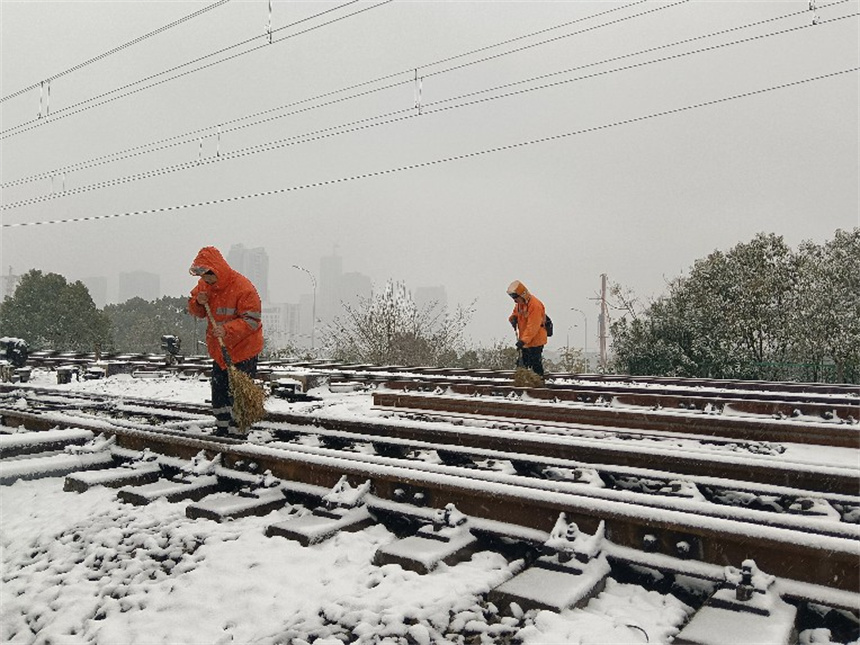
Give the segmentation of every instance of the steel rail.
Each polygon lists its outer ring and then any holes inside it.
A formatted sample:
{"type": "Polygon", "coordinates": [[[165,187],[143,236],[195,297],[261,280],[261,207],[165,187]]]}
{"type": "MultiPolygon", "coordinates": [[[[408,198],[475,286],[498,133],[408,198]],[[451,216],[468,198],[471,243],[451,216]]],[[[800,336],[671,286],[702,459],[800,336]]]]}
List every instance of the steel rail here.
{"type": "MultiPolygon", "coordinates": [[[[781,381],[763,381],[728,379],[639,376],[608,374],[552,373],[547,387],[554,390],[596,389],[621,393],[652,394],[655,388],[689,390],[691,394],[708,390],[706,396],[719,396],[722,392],[731,398],[810,402],[817,400],[824,403],[860,407],[860,385],[781,381]]],[[[303,369],[364,379],[379,383],[400,378],[407,378],[414,381],[430,381],[442,378],[466,383],[503,385],[512,383],[513,370],[502,370],[386,365],[353,364],[330,361],[290,361],[266,360],[259,363],[259,370],[264,376],[274,370],[303,369]]],[[[89,365],[97,361],[135,364],[139,367],[168,368],[172,371],[204,371],[211,368],[211,360],[204,356],[185,356],[178,365],[166,366],[164,354],[126,353],[118,352],[99,354],[80,352],[38,351],[30,354],[29,361],[32,365],[54,367],[63,364],[89,365]]]]}
{"type": "Polygon", "coordinates": [[[400,409],[449,412],[458,414],[502,417],[514,419],[526,419],[618,428],[631,428],[754,441],[801,443],[860,449],[860,428],[856,424],[820,423],[815,424],[786,419],[781,420],[702,414],[693,415],[686,411],[674,409],[653,411],[643,408],[608,407],[561,402],[551,404],[495,397],[465,396],[448,396],[416,393],[373,392],[374,405],[400,409]]]}
{"type": "Polygon", "coordinates": [[[737,564],[750,557],[763,569],[780,578],[849,591],[860,589],[860,540],[829,536],[781,527],[773,527],[732,519],[704,517],[700,514],[673,509],[648,508],[625,501],[597,499],[574,493],[530,488],[456,474],[433,472],[416,468],[331,455],[187,436],[150,429],[116,427],[105,421],[98,430],[115,437],[119,448],[135,450],[149,449],[167,456],[190,459],[202,451],[211,456],[221,453],[224,466],[230,468],[253,460],[260,470],[268,470],[278,478],[331,489],[345,474],[354,482],[371,481],[374,494],[381,499],[399,501],[406,493],[414,498],[417,492],[428,507],[441,508],[452,502],[465,515],[549,532],[562,511],[584,531],[593,532],[601,521],[605,522],[607,538],[614,544],[642,550],[645,543],[662,555],[720,565],[737,564]]]}
{"type": "MultiPolygon", "coordinates": [[[[333,418],[315,414],[268,412],[265,421],[373,437],[382,445],[391,440],[429,443],[476,450],[494,450],[519,453],[526,462],[529,457],[547,458],[603,467],[622,467],[646,469],[682,476],[707,475],[722,479],[802,489],[816,493],[855,495],[858,490],[858,474],[853,470],[793,463],[777,463],[760,457],[719,454],[711,451],[667,450],[635,443],[626,439],[649,437],[649,433],[621,435],[621,441],[595,440],[594,430],[607,431],[602,427],[586,427],[579,425],[561,425],[548,432],[542,431],[523,419],[509,419],[515,429],[490,429],[482,431],[450,425],[450,419],[445,419],[449,426],[400,418],[363,420],[333,418]],[[517,423],[525,424],[521,429],[516,428],[517,423]]],[[[100,394],[94,396],[94,405],[100,411],[111,413],[119,411],[180,420],[186,415],[207,415],[211,412],[207,406],[189,404],[154,402],[126,397],[116,397],[120,404],[108,404],[110,397],[100,394]],[[132,404],[145,405],[152,404],[158,409],[147,412],[128,408],[132,404]],[[168,416],[166,408],[170,408],[176,413],[168,416]]],[[[0,410],[0,415],[9,418],[22,418],[21,409],[10,407],[0,410]]]]}
{"type": "MultiPolygon", "coordinates": [[[[554,459],[527,454],[521,450],[516,453],[478,447],[463,447],[449,443],[431,443],[421,438],[401,439],[378,434],[362,434],[363,425],[344,430],[324,428],[330,422],[313,417],[315,425],[301,425],[307,418],[269,414],[271,421],[258,423],[258,428],[271,431],[275,436],[293,439],[298,434],[318,436],[323,445],[345,449],[357,442],[369,443],[375,452],[386,457],[403,457],[416,450],[435,451],[447,465],[467,464],[473,468],[481,459],[508,460],[517,472],[534,478],[551,477],[557,480],[559,476],[544,474],[545,469],[577,469],[588,468],[597,471],[608,488],[628,491],[634,487],[625,481],[630,477],[649,482],[638,487],[642,495],[655,495],[654,486],[661,481],[664,488],[675,486],[679,477],[678,473],[641,468],[630,468],[565,459],[554,459]]],[[[179,429],[196,432],[195,426],[205,427],[210,411],[206,406],[168,403],[143,399],[130,399],[124,396],[113,401],[102,395],[77,396],[70,392],[65,398],[53,390],[43,390],[37,399],[29,397],[27,409],[32,412],[63,409],[63,416],[72,419],[65,424],[76,422],[81,423],[94,416],[101,422],[105,413],[111,415],[111,423],[131,427],[138,427],[135,418],[143,418],[146,423],[152,423],[154,419],[163,419],[162,429],[179,429]],[[69,398],[74,409],[69,410],[69,398]]],[[[793,514],[789,508],[792,504],[809,505],[805,498],[822,499],[820,493],[782,486],[755,485],[750,482],[688,474],[680,477],[685,482],[704,486],[705,497],[725,499],[725,492],[753,495],[753,513],[781,507],[786,514],[793,514]]],[[[830,493],[824,501],[838,509],[860,507],[860,499],[830,493]]],[[[535,428],[523,423],[517,430],[531,434],[541,431],[564,433],[568,428],[535,428]]],[[[578,433],[601,441],[606,432],[578,433]]],[[[486,425],[491,435],[497,422],[487,419],[486,425]]],[[[471,424],[476,433],[482,427],[480,422],[471,424]]],[[[825,478],[833,473],[829,470],[818,474],[825,478]]],[[[421,428],[421,422],[406,425],[421,428]]],[[[718,506],[733,505],[717,501],[718,506]]],[[[454,423],[463,419],[445,419],[454,423]]]]}
{"type": "Polygon", "coordinates": [[[541,400],[591,403],[608,399],[621,406],[703,411],[709,407],[719,410],[728,409],[735,413],[780,417],[818,417],[824,419],[841,419],[849,423],[860,422],[860,398],[805,397],[800,395],[770,392],[756,393],[729,391],[685,391],[668,389],[657,391],[653,389],[617,387],[596,388],[584,385],[553,385],[543,388],[523,388],[504,383],[490,385],[471,382],[436,380],[386,380],[383,387],[390,390],[424,392],[440,389],[463,395],[500,396],[520,395],[527,393],[529,397],[541,400]]]}
{"type": "MultiPolygon", "coordinates": [[[[432,443],[433,435],[406,439],[389,436],[385,428],[402,429],[402,425],[387,419],[380,423],[351,422],[347,431],[340,422],[312,417],[289,415],[269,415],[271,420],[257,423],[258,430],[267,431],[278,440],[295,441],[299,435],[317,436],[324,447],[350,450],[355,443],[369,444],[378,455],[388,458],[405,458],[410,452],[435,451],[447,466],[467,465],[477,469],[481,460],[508,461],[517,473],[539,481],[544,478],[544,469],[590,469],[596,471],[608,487],[592,494],[596,496],[621,494],[644,495],[642,504],[661,505],[648,499],[667,497],[648,489],[658,483],[670,488],[679,480],[677,472],[589,463],[572,459],[550,458],[528,454],[518,447],[516,435],[522,430],[485,428],[473,427],[474,435],[502,438],[498,448],[468,447],[445,443],[432,443]],[[630,477],[649,482],[634,493],[623,479],[630,477]],[[613,484],[620,477],[621,485],[613,484]]],[[[709,489],[789,500],[781,505],[786,509],[791,503],[811,497],[823,500],[836,507],[860,507],[860,496],[831,493],[824,499],[820,493],[795,487],[754,484],[747,479],[733,480],[724,477],[689,474],[681,477],[682,481],[709,489]]],[[[128,413],[146,418],[145,423],[113,417],[106,423],[129,428],[151,428],[152,417],[168,419],[166,423],[158,427],[160,432],[180,432],[180,436],[189,436],[189,431],[205,437],[203,429],[194,426],[206,426],[205,408],[191,413],[168,410],[159,401],[158,410],[123,403],[109,409],[113,413],[128,413]]],[[[82,410],[70,410],[45,416],[43,410],[36,411],[4,410],[0,406],[0,414],[6,421],[35,429],[44,429],[55,426],[74,427],[83,425],[98,433],[106,426],[101,406],[93,416],[82,410]]],[[[855,473],[837,468],[828,468],[819,473],[822,477],[845,476],[852,480],[855,473]]],[[[732,505],[710,502],[715,508],[708,513],[719,515],[732,505]]],[[[743,509],[753,513],[761,513],[762,522],[768,522],[766,509],[743,509]]],[[[787,512],[775,514],[798,517],[804,514],[787,512]]],[[[410,426],[420,430],[422,423],[415,423],[410,426]]],[[[566,439],[549,435],[549,440],[566,439]]],[[[569,482],[581,487],[582,481],[569,482]]],[[[553,480],[563,486],[557,475],[553,480]]],[[[791,522],[783,518],[774,522],[791,522]]],[[[735,464],[737,459],[730,459],[729,463],[735,464]]],[[[748,467],[750,460],[743,460],[748,467]]]]}

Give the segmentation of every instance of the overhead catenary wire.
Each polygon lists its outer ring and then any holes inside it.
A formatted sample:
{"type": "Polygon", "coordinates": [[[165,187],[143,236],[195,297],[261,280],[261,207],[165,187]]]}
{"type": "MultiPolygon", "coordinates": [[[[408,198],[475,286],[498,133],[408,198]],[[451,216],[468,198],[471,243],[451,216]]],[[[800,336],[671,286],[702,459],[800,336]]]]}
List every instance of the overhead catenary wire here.
{"type": "Polygon", "coordinates": [[[231,0],[221,0],[205,7],[125,43],[56,74],[48,77],[1,98],[1,103],[35,89],[39,89],[40,85],[45,84],[79,70],[87,66],[140,43],[149,38],[162,33],[204,14],[229,2],[231,0]]]}
{"type": "MultiPolygon", "coordinates": [[[[217,131],[220,136],[275,120],[302,113],[308,109],[298,110],[246,123],[241,122],[291,108],[404,75],[406,71],[401,71],[312,97],[171,137],[51,170],[1,184],[0,188],[7,188],[83,169],[95,167],[118,161],[168,149],[196,141],[217,131]]],[[[547,77],[657,51],[762,25],[808,13],[806,9],[761,20],[602,60],[594,63],[544,75],[547,77]]],[[[555,42],[560,39],[578,35],[620,22],[683,4],[690,0],[681,1],[598,25],[488,57],[433,72],[422,72],[423,79],[436,76],[535,47],[555,42]]],[[[635,2],[547,28],[426,64],[412,70],[407,70],[409,74],[471,55],[516,42],[580,22],[600,17],[618,10],[631,8],[649,0],[638,0],[635,2]]],[[[414,78],[410,78],[316,105],[309,109],[318,109],[415,82],[414,78]]],[[[821,7],[827,9],[851,0],[837,0],[821,7]]]]}
{"type": "MultiPolygon", "coordinates": [[[[222,135],[278,119],[361,97],[403,85],[404,81],[396,82],[308,108],[274,116],[230,128],[226,126],[333,96],[350,90],[385,81],[399,76],[404,72],[395,72],[374,79],[274,108],[189,132],[99,157],[93,160],[81,162],[28,177],[0,184],[0,188],[6,188],[56,176],[59,174],[102,165],[116,161],[165,150],[192,142],[198,142],[201,137],[210,136],[214,130],[222,135]]],[[[649,0],[638,0],[622,6],[603,11],[524,35],[422,65],[419,69],[424,69],[515,42],[560,28],[592,19],[620,10],[633,7],[649,0]]],[[[588,31],[684,4],[692,0],[679,0],[674,3],[632,15],[582,31],[577,31],[562,37],[569,37],[588,31]]],[[[555,38],[520,49],[515,52],[556,41],[555,38]]],[[[452,69],[462,69],[460,65],[452,69]]],[[[479,62],[483,62],[491,58],[486,58],[479,62]]],[[[415,70],[409,70],[410,75],[415,70]]]]}
{"type": "Polygon", "coordinates": [[[192,203],[120,213],[70,218],[3,224],[1,228],[17,228],[33,226],[76,223],[172,212],[188,209],[225,204],[277,195],[390,175],[406,171],[426,168],[452,162],[465,160],[555,141],[664,117],[777,91],[860,71],[859,66],[849,68],[768,87],[698,103],[572,131],[442,158],[354,175],[254,193],[192,203]]]}
{"type": "MultiPolygon", "coordinates": [[[[0,140],[6,139],[56,121],[112,102],[214,66],[304,34],[389,4],[395,0],[383,0],[375,4],[355,11],[351,13],[282,37],[277,39],[271,39],[268,33],[256,36],[201,57],[96,96],[55,111],[51,118],[37,118],[0,131],[0,140]],[[265,42],[249,49],[201,66],[121,94],[116,93],[148,81],[257,40],[263,38],[265,42]]],[[[273,30],[271,33],[294,27],[300,24],[358,2],[360,0],[350,0],[343,4],[273,30]]]]}
{"type": "MultiPolygon", "coordinates": [[[[552,82],[537,86],[433,109],[433,107],[482,94],[509,88],[517,85],[544,79],[552,75],[544,75],[475,92],[423,104],[421,112],[416,112],[413,106],[382,115],[370,117],[346,124],[253,146],[228,153],[220,153],[215,157],[201,158],[127,176],[90,184],[58,193],[52,193],[0,206],[0,212],[74,195],[186,170],[198,168],[202,165],[240,158],[290,146],[404,121],[419,116],[425,116],[531,92],[638,68],[747,43],[796,32],[813,27],[809,24],[714,45],[690,51],[601,71],[586,75],[552,82]]],[[[814,27],[817,28],[849,18],[858,17],[860,12],[818,22],[814,27]]],[[[566,73],[605,62],[601,61],[556,73],[566,73]]]]}
{"type": "MultiPolygon", "coordinates": [[[[395,72],[367,81],[329,92],[319,96],[307,99],[284,106],[274,108],[221,123],[216,125],[210,126],[179,135],[141,146],[137,146],[126,151],[122,151],[108,155],[100,157],[92,161],[99,161],[111,157],[124,154],[128,152],[136,151],[142,148],[150,147],[171,142],[178,138],[185,137],[191,137],[195,139],[217,128],[219,128],[248,119],[249,119],[292,107],[298,104],[321,99],[339,93],[376,83],[382,82],[389,79],[394,78],[402,74],[404,72],[395,72]]],[[[610,9],[606,10],[580,18],[534,32],[513,38],[504,41],[446,58],[430,63],[422,65],[419,69],[423,69],[429,67],[447,62],[497,47],[545,33],[574,24],[606,15],[614,12],[623,10],[650,1],[648,0],[635,0],[634,2],[610,9]]],[[[255,37],[208,55],[186,63],[181,66],[175,67],[155,75],[140,80],[135,83],[140,83],[163,74],[169,73],[184,66],[200,61],[210,56],[215,55],[255,40],[260,36],[255,37]]],[[[70,170],[79,168],[80,164],[72,164],[74,165],[61,170],[50,171],[46,173],[42,173],[35,177],[39,179],[52,176],[60,172],[67,172],[70,170]]],[[[310,18],[279,28],[274,31],[279,31],[306,21],[312,18],[317,17],[328,12],[323,12],[310,18]]],[[[6,187],[22,183],[26,183],[29,179],[22,179],[12,183],[0,185],[0,187],[6,187]]],[[[337,7],[331,11],[341,8],[358,1],[359,0],[351,0],[351,1],[337,7]]],[[[8,130],[10,131],[28,124],[37,122],[37,119],[26,124],[20,124],[8,130]]],[[[113,93],[134,85],[135,84],[131,84],[112,90],[113,93]]],[[[257,47],[252,50],[238,54],[230,59],[261,48],[263,47],[257,47]]],[[[205,67],[192,70],[187,73],[192,73],[212,66],[210,65],[205,67]]],[[[691,0],[681,0],[670,6],[675,6],[691,0]]],[[[159,83],[138,89],[139,92],[159,84],[159,83]]],[[[248,127],[261,123],[268,122],[266,120],[254,123],[244,127],[248,127]]],[[[108,94],[104,94],[97,97],[93,97],[87,101],[95,100],[108,94]]],[[[0,131],[0,140],[7,137],[3,136],[5,131],[0,131]]],[[[648,12],[658,11],[668,7],[664,6],[648,12]]],[[[84,102],[63,109],[68,110],[84,102]]],[[[154,151],[166,149],[164,147],[157,147],[154,151]]],[[[20,133],[18,132],[13,132],[9,137],[20,133]]],[[[100,105],[116,99],[112,99],[99,104],[100,105]]],[[[165,80],[172,80],[179,77],[177,76],[165,80]]],[[[114,98],[121,98],[132,94],[132,92],[121,97],[114,98]]],[[[387,88],[380,88],[375,91],[380,91],[387,88]]],[[[176,145],[188,142],[184,140],[176,145]]],[[[75,112],[75,114],[82,112],[83,109],[75,112]]],[[[32,127],[21,131],[22,132],[32,129],[32,127]]],[[[33,127],[37,127],[42,123],[38,123],[33,127]]],[[[214,65],[224,61],[217,61],[214,65]]],[[[629,17],[636,17],[640,14],[638,14],[629,17]]],[[[278,42],[285,39],[281,38],[278,42]]],[[[408,70],[411,73],[413,69],[408,70]]],[[[839,0],[842,1],[849,1],[847,0],[839,0]]],[[[349,17],[355,14],[350,14],[349,17]]],[[[239,128],[234,128],[232,131],[239,128]]],[[[397,83],[395,86],[401,84],[397,83]]]]}

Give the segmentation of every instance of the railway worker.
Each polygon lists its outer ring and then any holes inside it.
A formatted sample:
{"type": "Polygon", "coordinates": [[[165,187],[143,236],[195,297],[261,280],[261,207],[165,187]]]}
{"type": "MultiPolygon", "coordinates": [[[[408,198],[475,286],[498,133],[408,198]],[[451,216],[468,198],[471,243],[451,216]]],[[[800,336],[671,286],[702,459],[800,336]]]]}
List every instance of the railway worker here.
{"type": "Polygon", "coordinates": [[[234,367],[252,377],[256,376],[257,360],[264,343],[261,316],[261,300],[256,289],[249,279],[231,268],[218,249],[210,246],[200,250],[190,268],[189,274],[200,277],[198,283],[191,292],[188,305],[189,314],[199,318],[209,319],[206,309],[208,304],[212,317],[207,326],[206,338],[208,351],[213,360],[211,380],[211,401],[216,421],[216,435],[240,434],[232,414],[233,401],[229,388],[228,367],[222,347],[222,342],[234,367]]]}
{"type": "Polygon", "coordinates": [[[521,350],[523,367],[530,369],[540,376],[544,376],[542,357],[543,348],[548,339],[545,324],[545,308],[543,303],[527,289],[525,285],[518,280],[514,280],[508,287],[507,293],[514,301],[514,308],[512,313],[509,317],[509,321],[517,333],[517,349],[521,350]]]}

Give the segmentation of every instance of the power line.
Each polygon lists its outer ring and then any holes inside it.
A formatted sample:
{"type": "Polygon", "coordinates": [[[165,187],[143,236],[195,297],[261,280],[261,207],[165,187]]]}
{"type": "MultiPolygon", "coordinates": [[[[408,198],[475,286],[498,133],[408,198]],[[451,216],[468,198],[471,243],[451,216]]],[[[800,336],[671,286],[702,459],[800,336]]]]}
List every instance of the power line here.
{"type": "MultiPolygon", "coordinates": [[[[188,143],[216,131],[221,135],[307,111],[306,109],[270,117],[225,130],[225,126],[318,100],[394,78],[407,73],[412,74],[415,69],[389,74],[313,97],[189,132],[74,164],[0,185],[3,189],[41,179],[51,178],[73,171],[93,167],[120,160],[167,149],[188,143]]],[[[422,65],[417,69],[424,69],[529,38],[641,4],[649,0],[637,0],[631,3],[500,42],[422,65]]],[[[469,63],[426,75],[434,76],[491,60],[512,53],[516,53],[600,28],[683,4],[691,0],[679,0],[678,2],[621,18],[617,20],[602,24],[469,63]]],[[[415,82],[411,79],[393,83],[346,97],[337,101],[329,101],[309,109],[315,109],[415,82]]],[[[772,20],[788,17],[803,12],[796,12],[772,20]]],[[[837,0],[836,5],[849,0],[837,0]]]]}
{"type": "MultiPolygon", "coordinates": [[[[93,107],[97,107],[113,101],[161,84],[201,70],[254,51],[263,48],[268,44],[273,44],[269,40],[264,44],[207,65],[144,87],[132,92],[117,96],[97,104],[76,110],[70,113],[65,113],[74,108],[97,100],[133,86],[172,72],[210,57],[230,50],[258,39],[262,36],[254,36],[254,37],[233,45],[227,47],[194,60],[158,73],[132,83],[80,102],[57,111],[55,111],[53,118],[45,120],[37,119],[17,125],[4,131],[0,131],[0,140],[25,132],[45,124],[47,122],[51,122],[72,114],[77,114],[93,107]]],[[[531,37],[580,22],[632,7],[648,1],[649,0],[635,0],[634,2],[618,7],[600,12],[581,18],[570,21],[545,29],[488,46],[474,50],[425,65],[422,65],[421,68],[432,66],[500,46],[526,38],[531,37]]],[[[274,30],[272,33],[294,26],[311,19],[336,10],[357,2],[359,0],[351,0],[351,1],[329,10],[322,12],[311,17],[274,30]]],[[[405,72],[398,72],[369,81],[338,90],[333,93],[337,93],[350,90],[361,86],[378,82],[398,76],[405,72]]],[[[242,117],[240,120],[251,118],[282,109],[289,106],[283,106],[269,110],[253,115],[242,117]]],[[[388,0],[387,1],[350,14],[343,18],[349,17],[377,7],[392,1],[388,0]]],[[[209,126],[209,127],[183,135],[177,136],[188,136],[214,129],[221,126],[209,126]]],[[[279,39],[274,42],[279,42],[300,34],[295,34],[279,39]]],[[[315,100],[322,97],[314,97],[316,98],[307,99],[303,102],[315,100]]],[[[691,0],[681,0],[681,2],[687,2],[691,0]]],[[[146,145],[156,145],[160,142],[155,143],[146,145]]],[[[407,71],[413,73],[413,68],[407,71]]],[[[304,31],[309,31],[318,27],[316,27],[304,31]]],[[[662,7],[656,10],[659,10],[667,7],[662,7]]],[[[49,173],[48,176],[55,173],[49,173]]]]}
{"type": "MultiPolygon", "coordinates": [[[[540,76],[426,104],[420,114],[413,108],[407,108],[317,131],[253,146],[222,155],[195,160],[91,184],[58,193],[52,193],[0,206],[0,211],[9,210],[64,197],[165,175],[227,160],[231,160],[286,147],[400,122],[421,115],[429,115],[549,88],[669,61],[799,31],[814,26],[810,24],[727,42],[673,55],[632,64],[616,68],[497,95],[432,109],[434,106],[543,79],[556,74],[568,73],[605,62],[592,63],[553,74],[540,76]]],[[[824,25],[860,15],[855,13],[816,23],[814,27],[819,28],[824,25]]],[[[611,60],[628,57],[636,54],[628,54],[611,60]]]]}
{"type": "Polygon", "coordinates": [[[731,101],[760,95],[773,91],[795,87],[808,83],[827,79],[849,73],[860,71],[860,66],[847,69],[708,101],[564,133],[428,161],[355,175],[249,194],[180,205],[103,215],[10,224],[2,224],[2,228],[18,228],[28,226],[86,222],[107,219],[164,213],[193,208],[218,205],[316,188],[390,175],[405,171],[426,168],[451,162],[459,161],[559,140],[570,137],[597,132],[620,126],[634,124],[661,117],[675,115],[692,110],[721,104],[731,101]]]}
{"type": "MultiPolygon", "coordinates": [[[[767,33],[709,46],[698,49],[631,64],[582,76],[552,82],[541,85],[464,103],[452,107],[457,108],[553,87],[656,64],[675,60],[702,53],[706,53],[725,48],[787,34],[860,16],[859,12],[826,20],[767,33]]],[[[671,44],[657,47],[567,69],[489,88],[430,103],[426,106],[436,105],[513,87],[603,64],[684,43],[688,43],[701,37],[697,37],[671,44]]],[[[429,115],[442,109],[425,112],[429,115]]]]}
{"type": "MultiPolygon", "coordinates": [[[[186,144],[217,132],[219,136],[308,111],[361,97],[414,82],[413,78],[396,82],[325,103],[224,129],[227,126],[299,105],[319,100],[416,71],[411,69],[404,72],[393,73],[299,101],[164,139],[20,179],[0,184],[0,188],[7,188],[39,180],[57,177],[69,172],[95,167],[186,144]]],[[[569,69],[475,93],[482,93],[537,80],[665,49],[754,27],[808,13],[808,8],[785,14],[637,51],[569,69]]],[[[422,69],[438,65],[578,23],[641,4],[648,0],[638,0],[633,3],[567,22],[423,65],[416,69],[422,69]]],[[[567,34],[464,64],[425,74],[424,78],[435,76],[534,47],[554,42],[560,39],[580,34],[681,4],[688,0],[682,1],[567,34]]],[[[818,8],[823,10],[851,1],[847,0],[838,0],[818,8]]],[[[384,118],[390,115],[381,115],[373,118],[384,118]]],[[[461,96],[446,100],[458,100],[461,96]]]]}
{"type": "Polygon", "coordinates": [[[235,44],[166,70],[55,111],[51,117],[37,118],[0,131],[0,140],[12,137],[72,115],[81,113],[171,81],[200,71],[284,41],[391,3],[394,0],[383,0],[378,3],[278,39],[271,39],[271,34],[300,24],[358,2],[359,0],[350,1],[312,16],[235,44]],[[121,94],[117,93],[170,73],[254,41],[264,37],[265,42],[251,48],[201,66],[149,84],[121,94]]]}
{"type": "Polygon", "coordinates": [[[212,4],[175,21],[143,35],[63,71],[1,98],[0,103],[40,87],[43,83],[47,83],[79,70],[88,65],[101,60],[161,33],[206,13],[229,2],[229,0],[220,0],[212,4]]]}
{"type": "MultiPolygon", "coordinates": [[[[563,74],[589,67],[595,66],[661,50],[739,31],[808,13],[809,9],[803,9],[785,14],[737,26],[652,47],[630,53],[603,59],[597,62],[579,66],[510,84],[514,85],[539,79],[563,74]]],[[[794,28],[763,35],[763,37],[781,34],[812,26],[811,23],[794,28]]],[[[836,0],[829,4],[819,7],[819,9],[827,9],[850,1],[852,0],[836,0]]],[[[439,74],[453,71],[463,66],[449,68],[425,75],[426,78],[439,74]]],[[[843,16],[833,19],[814,23],[814,25],[823,24],[847,17],[853,17],[859,15],[855,13],[848,16],[843,16]]],[[[755,39],[760,37],[755,37],[737,41],[727,44],[735,44],[755,39]]],[[[672,5],[667,5],[661,8],[672,7],[683,3],[689,0],[682,0],[672,5]]],[[[554,42],[556,38],[540,42],[538,45],[554,42]]],[[[659,8],[635,15],[639,16],[659,10],[659,8]]],[[[575,33],[585,33],[596,28],[592,27],[575,33]]],[[[494,56],[477,62],[482,62],[498,57],[494,56]]],[[[522,50],[514,50],[506,53],[514,53],[522,50]]],[[[690,53],[698,53],[706,50],[698,50],[690,53]]],[[[613,24],[619,21],[614,21],[605,25],[613,24]]],[[[500,86],[492,89],[498,89],[506,86],[500,86]]],[[[713,48],[722,47],[718,45],[713,48]]]]}

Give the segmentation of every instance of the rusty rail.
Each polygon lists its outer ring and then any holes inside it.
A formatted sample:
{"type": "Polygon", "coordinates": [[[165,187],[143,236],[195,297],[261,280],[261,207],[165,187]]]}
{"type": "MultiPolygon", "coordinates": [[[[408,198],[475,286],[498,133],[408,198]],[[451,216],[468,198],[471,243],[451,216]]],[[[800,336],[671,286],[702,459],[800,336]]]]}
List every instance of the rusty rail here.
{"type": "MultiPolygon", "coordinates": [[[[197,438],[155,430],[112,427],[93,423],[91,429],[116,436],[118,447],[133,450],[149,449],[168,456],[189,459],[202,451],[211,457],[220,452],[224,467],[235,468],[252,461],[262,470],[289,481],[330,488],[345,474],[354,482],[371,481],[374,494],[382,500],[400,501],[405,497],[419,498],[428,506],[438,509],[452,502],[463,512],[473,517],[546,531],[550,531],[561,511],[585,531],[593,532],[600,521],[606,522],[607,539],[620,546],[650,550],[682,561],[686,559],[720,565],[737,564],[748,558],[753,558],[762,569],[782,578],[854,592],[860,587],[860,541],[783,528],[768,527],[735,520],[705,518],[695,513],[675,510],[644,508],[628,502],[595,499],[571,493],[520,487],[498,482],[489,482],[460,475],[444,475],[396,465],[358,461],[344,457],[271,448],[221,440],[197,438]]],[[[21,412],[21,420],[38,426],[38,415],[21,412]]],[[[56,421],[41,419],[42,424],[56,426],[56,421]]]]}
{"type": "Polygon", "coordinates": [[[567,423],[573,424],[678,433],[753,441],[786,442],[853,448],[860,448],[860,426],[844,424],[817,424],[788,420],[759,419],[703,414],[692,414],[674,410],[670,413],[645,409],[618,408],[589,405],[534,403],[521,400],[513,401],[498,397],[484,397],[450,396],[388,392],[373,392],[374,405],[394,408],[567,423]]]}

